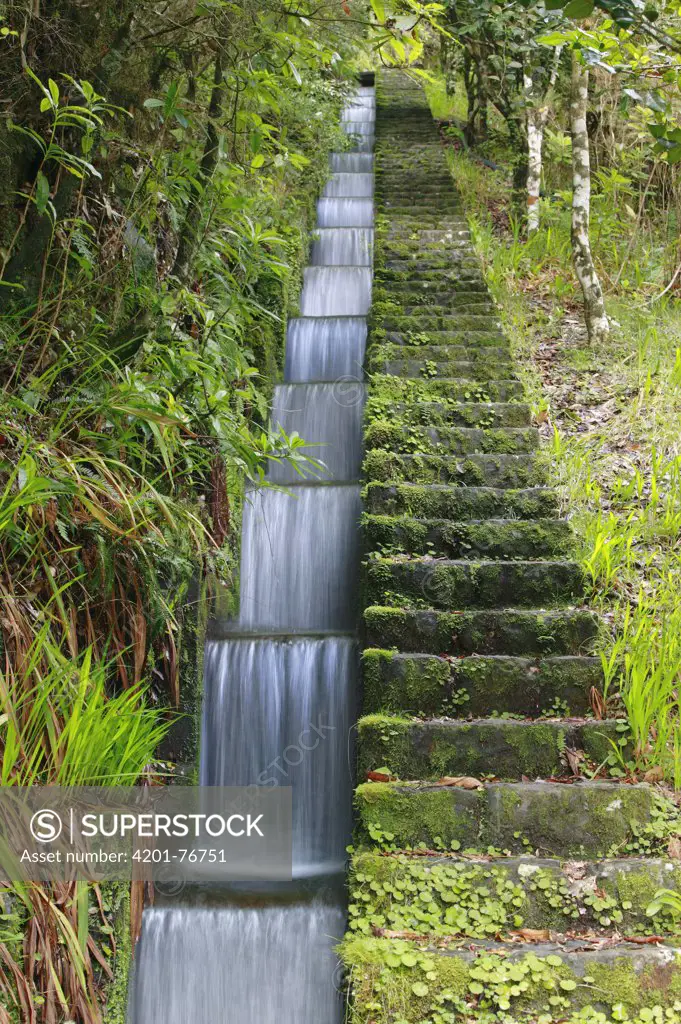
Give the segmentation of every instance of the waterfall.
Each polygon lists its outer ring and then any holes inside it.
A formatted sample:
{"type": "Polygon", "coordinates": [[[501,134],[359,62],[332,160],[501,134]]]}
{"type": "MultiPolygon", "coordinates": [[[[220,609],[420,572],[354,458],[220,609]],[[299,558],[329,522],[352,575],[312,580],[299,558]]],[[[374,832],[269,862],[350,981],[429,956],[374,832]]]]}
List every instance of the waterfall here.
{"type": "Polygon", "coordinates": [[[250,488],[245,495],[240,564],[240,609],[235,620],[213,622],[206,647],[200,776],[201,785],[284,785],[293,788],[293,881],[276,890],[200,889],[165,906],[146,910],[129,997],[129,1024],[341,1024],[343,1012],[334,947],[343,935],[345,914],[341,895],[346,846],[351,834],[352,739],[357,681],[357,645],[360,490],[364,388],[362,372],[372,285],[374,88],[358,87],[341,116],[351,149],[330,155],[330,178],[317,206],[318,220],[300,299],[300,316],[289,321],[284,383],[274,389],[272,425],[300,435],[306,443],[301,453],[321,463],[271,464],[267,476],[271,487],[250,488]],[[322,903],[322,886],[330,887],[322,903]]]}
{"type": "Polygon", "coordinates": [[[373,200],[369,198],[321,198],[317,204],[318,226],[323,228],[328,227],[369,227],[373,226],[374,210],[373,200]]]}
{"type": "Polygon", "coordinates": [[[335,172],[327,183],[323,192],[323,197],[373,197],[373,173],[341,172],[335,172]]]}
{"type": "Polygon", "coordinates": [[[369,228],[328,228],[317,230],[311,253],[311,264],[316,265],[325,265],[329,266],[340,265],[371,266],[372,260],[373,238],[373,230],[369,228]]]}
{"type": "Polygon", "coordinates": [[[307,381],[337,381],[341,378],[357,378],[361,376],[367,334],[366,319],[358,317],[321,317],[317,318],[297,318],[289,321],[287,336],[286,359],[286,375],[288,380],[307,381]]]}
{"type": "Polygon", "coordinates": [[[245,511],[242,538],[240,616],[234,628],[250,631],[281,632],[290,631],[351,630],[356,626],[357,611],[351,598],[354,593],[359,553],[358,527],[360,511],[359,486],[297,486],[289,493],[271,490],[251,492],[245,511]]]}
{"type": "Polygon", "coordinates": [[[335,985],[338,975],[332,946],[343,936],[344,914],[338,909],[311,904],[276,908],[189,908],[145,910],[144,927],[137,954],[135,991],[131,1009],[133,1020],[142,1024],[338,1024],[342,1017],[342,1002],[335,985]]]}
{"type": "Polygon", "coordinates": [[[373,171],[373,153],[344,152],[340,153],[332,154],[330,162],[331,170],[338,173],[345,173],[349,172],[364,173],[373,171]]]}
{"type": "MultiPolygon", "coordinates": [[[[371,280],[372,272],[370,267],[324,266],[310,266],[304,270],[304,283],[300,301],[300,311],[302,316],[367,316],[371,302],[371,280]]],[[[337,202],[348,202],[346,199],[337,202]]]]}
{"type": "Polygon", "coordinates": [[[294,839],[293,859],[297,874],[339,872],[343,868],[351,818],[351,775],[348,750],[348,733],[354,718],[354,702],[356,645],[351,637],[331,637],[322,639],[242,639],[229,642],[209,642],[206,651],[206,693],[204,705],[201,783],[208,786],[293,785],[296,795],[293,823],[294,839]],[[245,718],[249,719],[248,734],[241,727],[245,718]]]}

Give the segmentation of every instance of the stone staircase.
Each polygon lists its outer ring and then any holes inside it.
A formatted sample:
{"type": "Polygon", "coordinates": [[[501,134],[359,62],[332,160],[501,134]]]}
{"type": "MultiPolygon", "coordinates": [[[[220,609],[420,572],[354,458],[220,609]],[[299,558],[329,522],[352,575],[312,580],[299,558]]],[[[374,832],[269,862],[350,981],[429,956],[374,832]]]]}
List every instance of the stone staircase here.
{"type": "Polygon", "coordinates": [[[342,950],[351,985],[349,1019],[355,1024],[444,1024],[451,1021],[681,1021],[681,971],[673,948],[680,929],[669,912],[650,918],[645,911],[657,890],[681,883],[680,862],[664,859],[672,811],[654,787],[606,781],[598,770],[614,747],[627,745],[627,723],[592,717],[589,692],[601,682],[600,662],[592,653],[598,618],[581,603],[584,591],[580,565],[570,558],[571,537],[537,451],[539,442],[493,302],[486,288],[423,91],[401,73],[383,71],[377,84],[375,284],[370,329],[364,501],[365,601],[363,716],[358,725],[357,835],[350,876],[350,924],[342,950]]]}

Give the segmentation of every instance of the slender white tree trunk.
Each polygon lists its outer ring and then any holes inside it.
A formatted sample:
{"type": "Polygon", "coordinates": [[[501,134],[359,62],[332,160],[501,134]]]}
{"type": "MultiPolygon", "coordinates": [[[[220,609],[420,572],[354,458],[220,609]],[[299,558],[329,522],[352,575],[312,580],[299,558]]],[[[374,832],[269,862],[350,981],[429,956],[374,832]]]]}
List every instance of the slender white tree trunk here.
{"type": "Polygon", "coordinates": [[[523,78],[527,117],[528,162],[527,183],[527,231],[528,235],[537,230],[540,224],[539,205],[542,165],[542,149],[544,125],[545,120],[536,104],[535,93],[532,76],[525,71],[523,78]]]}
{"type": "Polygon", "coordinates": [[[573,51],[570,113],[571,123],[573,180],[572,224],[571,238],[575,271],[583,292],[586,326],[590,342],[596,344],[606,338],[609,332],[609,324],[605,309],[602,289],[594,266],[589,239],[590,199],[591,192],[589,142],[587,130],[588,70],[579,60],[577,54],[573,51]]]}
{"type": "Polygon", "coordinates": [[[549,111],[550,96],[557,78],[563,46],[558,46],[555,52],[547,88],[543,95],[536,89],[532,75],[526,69],[523,74],[523,80],[527,119],[528,161],[527,188],[527,231],[528,235],[539,229],[540,221],[539,203],[542,171],[542,152],[544,133],[549,111]]]}

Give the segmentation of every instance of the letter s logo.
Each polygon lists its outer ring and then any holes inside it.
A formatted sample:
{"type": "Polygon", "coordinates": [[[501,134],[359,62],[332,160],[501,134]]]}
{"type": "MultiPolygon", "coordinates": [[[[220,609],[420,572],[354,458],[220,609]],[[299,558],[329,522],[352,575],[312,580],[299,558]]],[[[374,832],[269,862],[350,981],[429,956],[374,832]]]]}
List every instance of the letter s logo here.
{"type": "Polygon", "coordinates": [[[43,843],[52,842],[60,836],[63,828],[63,824],[59,815],[56,811],[46,809],[35,812],[30,821],[30,831],[36,841],[43,843]]]}

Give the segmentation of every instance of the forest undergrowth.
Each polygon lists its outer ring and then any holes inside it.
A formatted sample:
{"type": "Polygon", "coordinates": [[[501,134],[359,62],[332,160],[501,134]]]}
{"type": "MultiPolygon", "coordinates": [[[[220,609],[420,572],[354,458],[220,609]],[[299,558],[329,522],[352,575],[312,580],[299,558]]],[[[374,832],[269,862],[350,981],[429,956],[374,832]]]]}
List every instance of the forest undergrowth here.
{"type": "Polygon", "coordinates": [[[570,247],[570,194],[563,189],[571,139],[561,130],[559,112],[548,125],[540,228],[527,239],[514,215],[509,169],[509,143],[500,118],[492,118],[488,141],[473,151],[466,146],[460,128],[467,107],[462,88],[449,97],[441,80],[428,89],[434,114],[439,120],[454,180],[459,187],[486,275],[514,349],[565,512],[574,526],[576,542],[589,586],[587,600],[603,617],[598,650],[604,667],[604,690],[591,696],[596,717],[625,712],[634,738],[634,759],[625,760],[616,750],[603,770],[614,777],[662,782],[681,790],[681,546],[681,307],[674,267],[679,258],[676,205],[677,169],[655,166],[649,158],[635,118],[623,121],[620,97],[599,97],[620,116],[621,136],[591,141],[596,158],[591,230],[594,256],[603,284],[612,331],[596,345],[587,339],[570,247]],[[651,180],[658,180],[651,197],[651,180]]]}

